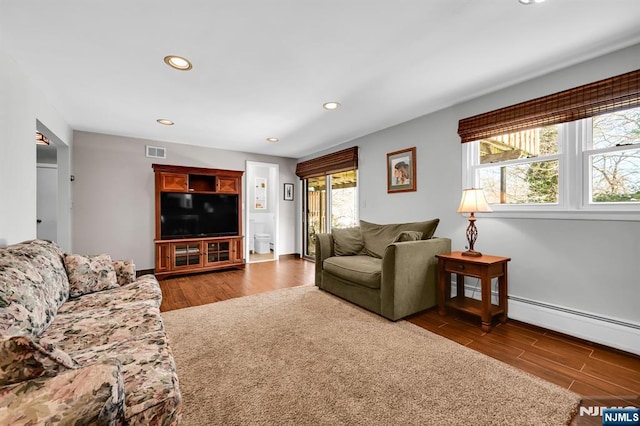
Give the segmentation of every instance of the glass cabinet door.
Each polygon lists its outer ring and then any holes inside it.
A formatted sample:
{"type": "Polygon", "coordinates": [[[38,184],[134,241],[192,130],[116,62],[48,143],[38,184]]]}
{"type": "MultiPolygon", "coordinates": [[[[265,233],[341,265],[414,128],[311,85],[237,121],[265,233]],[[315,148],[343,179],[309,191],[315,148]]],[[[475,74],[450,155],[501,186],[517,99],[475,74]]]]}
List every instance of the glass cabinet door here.
{"type": "Polygon", "coordinates": [[[220,242],[207,242],[206,263],[214,263],[219,262],[230,261],[231,258],[230,253],[230,241],[222,241],[220,242]]]}
{"type": "Polygon", "coordinates": [[[201,264],[201,246],[200,242],[193,242],[191,243],[174,243],[173,247],[174,253],[173,259],[174,263],[174,268],[187,267],[201,264]]]}

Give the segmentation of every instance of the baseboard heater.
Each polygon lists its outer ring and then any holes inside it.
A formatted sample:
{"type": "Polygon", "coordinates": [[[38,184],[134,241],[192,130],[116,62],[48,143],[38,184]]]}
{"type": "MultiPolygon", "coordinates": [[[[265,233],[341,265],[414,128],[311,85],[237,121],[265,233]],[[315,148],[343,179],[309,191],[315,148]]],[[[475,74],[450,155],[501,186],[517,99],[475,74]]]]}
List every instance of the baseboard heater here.
{"type": "Polygon", "coordinates": [[[548,309],[566,313],[572,315],[580,316],[598,321],[605,322],[635,329],[640,331],[640,324],[637,324],[620,320],[602,316],[585,312],[545,303],[523,298],[515,296],[508,296],[508,299],[511,300],[548,309]]]}
{"type": "MultiPolygon", "coordinates": [[[[508,295],[508,317],[513,319],[607,346],[640,355],[640,324],[634,322],[617,319],[586,312],[516,296],[508,295]]],[[[472,285],[465,285],[465,296],[479,299],[479,289],[472,285]]],[[[494,304],[497,299],[497,292],[492,290],[492,300],[494,304]]]]}

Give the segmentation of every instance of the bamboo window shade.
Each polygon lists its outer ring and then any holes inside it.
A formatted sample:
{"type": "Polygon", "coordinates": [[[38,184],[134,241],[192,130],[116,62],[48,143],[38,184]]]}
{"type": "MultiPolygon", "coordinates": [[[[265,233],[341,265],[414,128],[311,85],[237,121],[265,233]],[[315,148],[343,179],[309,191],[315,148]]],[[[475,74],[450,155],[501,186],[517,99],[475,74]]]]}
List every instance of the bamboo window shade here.
{"type": "Polygon", "coordinates": [[[460,120],[458,130],[462,143],[484,139],[496,136],[539,127],[573,121],[629,108],[640,106],[640,69],[631,72],[528,101],[460,120]]]}
{"type": "Polygon", "coordinates": [[[358,147],[354,147],[336,152],[298,163],[296,167],[296,175],[302,179],[321,176],[346,171],[353,170],[358,168],[358,147]]]}

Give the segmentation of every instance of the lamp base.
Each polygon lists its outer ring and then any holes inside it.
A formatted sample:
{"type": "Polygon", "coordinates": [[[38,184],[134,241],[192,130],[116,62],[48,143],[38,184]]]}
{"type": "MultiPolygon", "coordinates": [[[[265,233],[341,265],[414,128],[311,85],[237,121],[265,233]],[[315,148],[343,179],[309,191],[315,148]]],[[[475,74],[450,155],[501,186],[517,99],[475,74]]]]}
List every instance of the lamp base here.
{"type": "Polygon", "coordinates": [[[468,251],[461,252],[462,257],[463,256],[476,257],[481,257],[482,255],[482,253],[474,250],[466,250],[468,251]]]}

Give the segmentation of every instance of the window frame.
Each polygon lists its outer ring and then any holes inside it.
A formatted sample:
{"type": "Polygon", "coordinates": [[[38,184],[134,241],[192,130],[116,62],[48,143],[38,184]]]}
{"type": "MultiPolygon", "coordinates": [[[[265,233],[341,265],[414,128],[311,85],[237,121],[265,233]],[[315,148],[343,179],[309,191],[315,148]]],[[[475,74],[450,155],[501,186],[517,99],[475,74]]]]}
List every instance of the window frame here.
{"type": "Polygon", "coordinates": [[[599,154],[640,148],[639,144],[593,149],[588,148],[592,132],[592,117],[579,120],[558,124],[558,153],[546,156],[511,160],[496,163],[480,164],[479,149],[479,141],[462,143],[462,188],[478,187],[478,170],[485,168],[522,164],[558,159],[559,163],[558,188],[559,194],[558,203],[548,204],[491,204],[492,212],[487,217],[550,219],[619,220],[640,221],[640,203],[617,202],[613,203],[591,203],[591,177],[590,156],[599,154]]]}

